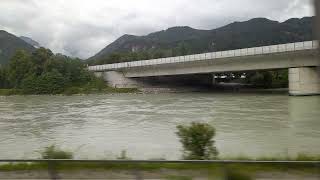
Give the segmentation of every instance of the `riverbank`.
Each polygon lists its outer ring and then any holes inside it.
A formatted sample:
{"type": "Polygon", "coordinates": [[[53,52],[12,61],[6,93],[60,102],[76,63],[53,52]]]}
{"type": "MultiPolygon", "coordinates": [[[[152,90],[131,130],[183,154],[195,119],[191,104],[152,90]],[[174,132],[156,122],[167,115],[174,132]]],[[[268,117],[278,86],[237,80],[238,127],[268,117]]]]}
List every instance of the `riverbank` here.
{"type": "MultiPolygon", "coordinates": [[[[74,88],[70,88],[59,94],[40,94],[43,95],[75,95],[98,94],[110,94],[133,93],[153,94],[176,93],[183,93],[202,92],[209,93],[207,92],[218,93],[251,93],[274,94],[288,94],[288,88],[268,89],[243,88],[223,88],[225,89],[217,88],[194,88],[188,87],[184,88],[172,87],[160,87],[138,88],[116,88],[108,87],[103,89],[96,89],[74,88]]],[[[0,96],[24,95],[40,95],[38,94],[23,93],[23,90],[15,89],[0,89],[0,96]]]]}
{"type": "MultiPolygon", "coordinates": [[[[106,87],[102,89],[93,89],[95,88],[90,89],[86,88],[73,87],[67,89],[63,92],[59,94],[42,94],[45,95],[75,95],[94,94],[107,94],[134,93],[140,93],[141,91],[136,88],[118,88],[106,87]]],[[[22,90],[18,89],[0,89],[0,96],[4,96],[21,95],[37,95],[39,94],[34,94],[26,93],[22,90]]]]}
{"type": "Polygon", "coordinates": [[[154,87],[142,88],[138,89],[143,93],[148,94],[152,94],[173,93],[190,93],[194,92],[199,93],[203,92],[208,93],[248,93],[269,94],[288,94],[288,88],[272,88],[268,89],[258,88],[251,88],[245,87],[231,86],[227,85],[229,86],[224,86],[204,87],[154,87]]]}

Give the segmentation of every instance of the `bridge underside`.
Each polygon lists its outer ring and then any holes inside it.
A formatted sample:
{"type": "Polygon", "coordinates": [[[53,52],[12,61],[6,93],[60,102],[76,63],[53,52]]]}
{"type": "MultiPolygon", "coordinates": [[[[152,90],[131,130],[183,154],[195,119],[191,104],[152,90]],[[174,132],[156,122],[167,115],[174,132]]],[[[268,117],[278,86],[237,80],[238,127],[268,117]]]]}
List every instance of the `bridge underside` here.
{"type": "Polygon", "coordinates": [[[214,78],[213,74],[191,74],[183,75],[161,76],[144,77],[132,78],[126,78],[122,72],[112,71],[108,71],[110,72],[95,72],[96,76],[101,77],[105,78],[104,79],[110,86],[120,88],[141,88],[164,87],[209,87],[213,84],[214,80],[214,78]]]}
{"type": "Polygon", "coordinates": [[[320,63],[318,59],[318,55],[317,51],[313,50],[309,50],[307,51],[285,52],[284,53],[261,55],[238,57],[226,58],[210,60],[193,61],[189,62],[165,64],[153,66],[148,66],[129,68],[122,70],[118,70],[124,73],[125,77],[137,77],[160,76],[166,76],[192,74],[216,73],[223,72],[236,72],[258,70],[286,69],[290,68],[303,67],[311,67],[320,66],[320,63]]]}

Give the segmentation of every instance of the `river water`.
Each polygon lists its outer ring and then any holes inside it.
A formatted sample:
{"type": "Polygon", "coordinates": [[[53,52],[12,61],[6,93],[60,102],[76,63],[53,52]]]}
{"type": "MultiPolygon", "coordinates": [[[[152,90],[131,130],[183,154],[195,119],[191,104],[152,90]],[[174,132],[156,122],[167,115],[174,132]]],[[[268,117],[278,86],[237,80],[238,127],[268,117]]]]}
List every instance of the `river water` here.
{"type": "Polygon", "coordinates": [[[22,96],[0,97],[0,159],[9,158],[39,158],[39,151],[48,145],[55,144],[64,149],[75,152],[75,158],[106,159],[112,159],[119,155],[122,150],[126,150],[128,156],[134,159],[156,159],[160,158],[177,159],[181,157],[181,146],[175,134],[176,126],[180,124],[187,124],[193,121],[206,122],[214,126],[217,132],[215,139],[221,157],[240,156],[258,157],[263,156],[279,156],[294,155],[298,153],[320,154],[320,96],[306,97],[290,97],[286,95],[262,94],[201,93],[184,93],[182,94],[152,94],[146,95],[138,94],[100,95],[74,96],[22,96]]]}

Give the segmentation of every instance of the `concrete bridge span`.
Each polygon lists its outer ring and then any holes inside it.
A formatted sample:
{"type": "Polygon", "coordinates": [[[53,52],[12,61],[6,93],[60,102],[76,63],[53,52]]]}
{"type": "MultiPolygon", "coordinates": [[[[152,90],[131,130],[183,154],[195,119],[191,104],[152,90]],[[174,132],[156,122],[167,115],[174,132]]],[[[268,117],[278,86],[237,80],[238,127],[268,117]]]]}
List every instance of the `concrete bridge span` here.
{"type": "Polygon", "coordinates": [[[292,95],[309,95],[320,94],[320,76],[317,70],[320,66],[317,41],[302,42],[269,46],[242,49],[225,51],[199,54],[184,56],[145,60],[130,62],[102,65],[94,66],[90,66],[88,70],[95,72],[98,76],[103,76],[108,83],[114,86],[121,87],[126,87],[139,86],[138,78],[152,77],[175,76],[192,75],[188,77],[196,78],[209,74],[225,72],[233,72],[257,70],[289,69],[289,93],[292,95]]]}

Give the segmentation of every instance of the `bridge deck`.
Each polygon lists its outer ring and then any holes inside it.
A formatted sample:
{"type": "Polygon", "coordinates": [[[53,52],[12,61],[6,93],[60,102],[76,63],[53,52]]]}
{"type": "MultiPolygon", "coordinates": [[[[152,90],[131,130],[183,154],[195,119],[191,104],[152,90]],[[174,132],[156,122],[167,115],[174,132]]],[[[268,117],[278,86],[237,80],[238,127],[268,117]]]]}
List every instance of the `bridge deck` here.
{"type": "Polygon", "coordinates": [[[152,66],[168,64],[184,63],[197,61],[218,59],[236,57],[252,56],[256,55],[273,54],[287,52],[291,52],[305,50],[318,49],[318,41],[306,41],[304,42],[300,42],[284,44],[275,45],[258,47],[248,48],[233,50],[214,52],[190,55],[174,57],[163,58],[137,61],[109,64],[93,66],[89,66],[88,70],[97,72],[102,71],[111,71],[123,69],[139,67],[148,66],[152,66]]]}

